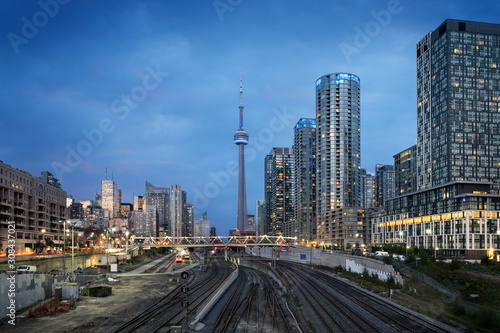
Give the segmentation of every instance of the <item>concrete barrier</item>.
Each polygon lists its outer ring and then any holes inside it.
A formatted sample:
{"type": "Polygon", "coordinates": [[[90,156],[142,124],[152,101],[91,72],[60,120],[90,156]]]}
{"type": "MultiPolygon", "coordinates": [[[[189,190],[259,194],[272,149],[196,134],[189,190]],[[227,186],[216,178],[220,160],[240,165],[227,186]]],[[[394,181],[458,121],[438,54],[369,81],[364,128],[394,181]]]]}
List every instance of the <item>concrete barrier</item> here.
{"type": "Polygon", "coordinates": [[[236,266],[236,270],[233,271],[230,275],[217,289],[212,295],[210,299],[206,303],[200,307],[200,310],[198,310],[194,320],[188,325],[193,329],[201,319],[202,320],[215,303],[216,303],[238,276],[239,272],[238,266],[236,266]]]}
{"type": "Polygon", "coordinates": [[[305,247],[291,248],[291,251],[287,251],[279,252],[278,255],[274,254],[273,248],[266,248],[252,247],[254,248],[246,250],[253,255],[264,257],[264,258],[288,261],[316,266],[320,266],[335,267],[340,266],[346,270],[361,274],[366,269],[371,276],[376,275],[380,280],[385,281],[392,275],[396,283],[403,284],[403,279],[399,273],[395,271],[394,267],[376,259],[333,252],[333,253],[305,247]]]}

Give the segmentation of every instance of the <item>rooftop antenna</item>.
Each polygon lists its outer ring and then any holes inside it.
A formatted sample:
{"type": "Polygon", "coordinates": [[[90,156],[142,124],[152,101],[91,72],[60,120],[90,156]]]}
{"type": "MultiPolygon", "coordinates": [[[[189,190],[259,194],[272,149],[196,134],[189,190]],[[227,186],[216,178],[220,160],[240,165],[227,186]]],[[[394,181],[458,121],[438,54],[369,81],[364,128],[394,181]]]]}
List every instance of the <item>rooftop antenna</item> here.
{"type": "Polygon", "coordinates": [[[242,72],[240,72],[240,105],[239,103],[240,116],[239,129],[243,129],[243,98],[242,81],[242,72]]]}
{"type": "Polygon", "coordinates": [[[105,180],[107,180],[107,168],[105,168],[105,180]]]}

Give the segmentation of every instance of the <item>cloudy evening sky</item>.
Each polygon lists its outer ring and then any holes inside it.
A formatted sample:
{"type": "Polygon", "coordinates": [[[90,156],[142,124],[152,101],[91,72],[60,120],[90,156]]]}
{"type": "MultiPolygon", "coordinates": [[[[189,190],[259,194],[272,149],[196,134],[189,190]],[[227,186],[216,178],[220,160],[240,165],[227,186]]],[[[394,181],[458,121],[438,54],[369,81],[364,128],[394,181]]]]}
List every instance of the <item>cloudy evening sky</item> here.
{"type": "Polygon", "coordinates": [[[0,91],[1,123],[0,161],[37,176],[46,169],[58,176],[65,191],[76,199],[93,199],[107,168],[123,192],[123,202],[132,202],[132,194],[143,195],[146,179],[157,187],[178,184],[188,192],[188,202],[195,205],[197,218],[205,211],[221,236],[236,225],[237,180],[232,167],[237,160],[237,149],[232,140],[238,125],[239,73],[243,72],[245,117],[244,126],[250,137],[246,169],[249,213],[254,213],[254,201],[264,197],[264,156],[274,147],[292,147],[293,127],[300,117],[315,117],[315,81],[322,75],[337,72],[353,73],[361,78],[361,166],[373,172],[376,163],[393,164],[393,155],[416,143],[416,123],[415,44],[428,32],[435,29],[447,18],[500,23],[500,3],[496,1],[355,1],[247,0],[93,1],[44,0],[39,1],[1,1],[1,87],[0,91]]]}

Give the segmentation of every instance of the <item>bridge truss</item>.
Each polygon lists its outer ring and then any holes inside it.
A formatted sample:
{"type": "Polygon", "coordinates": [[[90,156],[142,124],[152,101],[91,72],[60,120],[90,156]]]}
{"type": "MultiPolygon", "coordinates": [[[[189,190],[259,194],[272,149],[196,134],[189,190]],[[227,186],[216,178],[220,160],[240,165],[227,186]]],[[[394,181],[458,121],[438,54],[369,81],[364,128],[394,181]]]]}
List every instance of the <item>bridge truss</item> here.
{"type": "Polygon", "coordinates": [[[296,239],[292,237],[272,236],[262,235],[264,236],[228,236],[206,237],[172,237],[168,236],[162,237],[134,237],[134,244],[145,246],[158,247],[205,247],[246,246],[287,246],[295,243],[296,239]]]}

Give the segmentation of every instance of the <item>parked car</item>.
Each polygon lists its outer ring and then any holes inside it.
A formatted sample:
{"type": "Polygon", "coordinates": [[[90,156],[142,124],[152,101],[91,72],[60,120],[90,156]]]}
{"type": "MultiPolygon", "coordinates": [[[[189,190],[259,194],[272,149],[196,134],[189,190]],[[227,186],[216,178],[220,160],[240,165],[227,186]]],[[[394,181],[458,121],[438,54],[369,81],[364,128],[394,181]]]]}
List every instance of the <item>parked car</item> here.
{"type": "Polygon", "coordinates": [[[389,253],[385,251],[376,251],[375,254],[375,256],[388,257],[389,255],[389,253]]]}
{"type": "Polygon", "coordinates": [[[54,269],[49,272],[52,274],[62,274],[65,272],[62,270],[58,269],[54,269]]]}
{"type": "Polygon", "coordinates": [[[26,265],[18,267],[16,271],[19,273],[31,273],[36,272],[36,266],[31,266],[26,265]]]}

